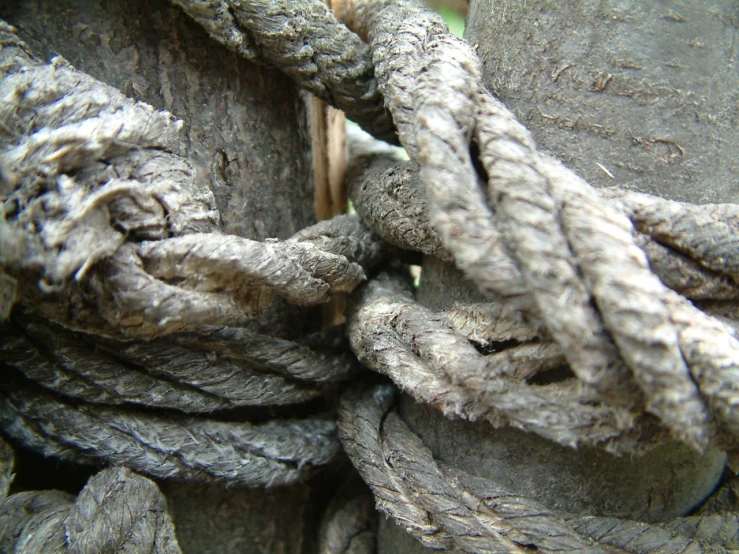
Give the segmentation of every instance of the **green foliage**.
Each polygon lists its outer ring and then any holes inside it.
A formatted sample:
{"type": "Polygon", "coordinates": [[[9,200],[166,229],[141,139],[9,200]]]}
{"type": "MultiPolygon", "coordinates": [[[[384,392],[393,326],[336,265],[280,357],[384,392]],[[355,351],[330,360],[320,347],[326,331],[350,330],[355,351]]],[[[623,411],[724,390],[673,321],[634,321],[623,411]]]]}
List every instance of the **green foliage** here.
{"type": "Polygon", "coordinates": [[[465,21],[463,16],[458,12],[452,8],[448,7],[439,7],[435,10],[444,18],[448,25],[451,32],[457,36],[462,38],[465,28],[465,21]]]}

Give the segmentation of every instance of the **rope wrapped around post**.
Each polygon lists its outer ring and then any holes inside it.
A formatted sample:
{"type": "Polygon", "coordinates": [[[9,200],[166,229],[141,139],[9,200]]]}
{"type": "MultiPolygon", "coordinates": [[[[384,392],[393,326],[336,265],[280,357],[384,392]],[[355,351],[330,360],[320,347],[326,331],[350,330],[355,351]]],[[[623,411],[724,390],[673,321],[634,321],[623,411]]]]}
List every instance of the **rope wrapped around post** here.
{"type": "MultiPolygon", "coordinates": [[[[449,34],[443,22],[412,0],[346,1],[341,12],[370,46],[336,22],[319,0],[239,2],[173,0],[213,36],[245,57],[273,63],[309,90],[350,111],[376,136],[392,139],[395,133],[381,102],[381,91],[412,163],[403,165],[374,156],[357,165],[355,199],[364,221],[389,243],[455,262],[491,300],[435,313],[417,304],[401,279],[384,274],[368,282],[350,316],[348,332],[359,360],[445,413],[524,429],[565,445],[597,445],[616,452],[639,452],[673,436],[699,450],[714,446],[734,450],[739,430],[739,345],[736,328],[706,314],[711,310],[731,316],[720,302],[737,299],[736,206],[693,207],[623,191],[597,192],[556,161],[537,151],[529,134],[483,86],[473,50],[449,34]],[[576,377],[544,387],[527,380],[566,362],[576,377]]],[[[190,415],[227,408],[304,402],[321,394],[323,384],[349,379],[355,370],[348,354],[299,340],[278,339],[241,325],[262,312],[275,294],[297,305],[314,305],[358,286],[386,248],[358,217],[340,217],[307,229],[286,240],[259,242],[218,233],[219,216],[211,193],[182,154],[178,122],[169,114],[135,102],[56,59],[46,65],[35,59],[7,25],[0,24],[0,118],[10,123],[0,129],[0,301],[0,317],[20,303],[0,347],[9,365],[66,399],[14,378],[3,390],[0,423],[5,434],[43,453],[64,459],[121,464],[156,477],[258,486],[295,482],[340,455],[335,426],[329,415],[251,425],[190,415]],[[130,405],[178,410],[188,415],[155,412],[130,405]]],[[[738,549],[736,508],[659,525],[552,512],[538,503],[439,462],[393,411],[392,389],[380,387],[343,396],[339,428],[344,447],[383,509],[430,548],[476,552],[519,552],[530,547],[559,552],[721,552],[738,549]]],[[[326,551],[352,550],[351,530],[364,533],[370,519],[359,500],[360,523],[333,518],[327,525],[326,551]]],[[[59,537],[59,516],[72,501],[55,499],[53,535],[59,537]]]]}
{"type": "Polygon", "coordinates": [[[701,450],[716,440],[724,428],[735,436],[739,433],[736,417],[739,345],[731,330],[667,288],[650,269],[648,260],[634,238],[634,228],[624,213],[560,163],[538,152],[528,131],[488,92],[480,78],[477,57],[468,45],[450,34],[441,18],[413,0],[366,0],[348,3],[353,27],[370,42],[379,85],[412,162],[417,164],[428,204],[429,221],[458,267],[488,295],[524,312],[559,345],[570,367],[582,384],[607,399],[633,398],[638,390],[646,396],[646,409],[659,418],[675,437],[701,450]]]}
{"type": "Polygon", "coordinates": [[[215,39],[248,60],[275,66],[297,82],[303,88],[342,111],[376,138],[395,143],[397,138],[393,122],[385,107],[374,76],[374,70],[367,45],[358,37],[338,22],[323,0],[303,0],[299,2],[287,0],[210,0],[206,2],[190,0],[171,0],[197,22],[215,39]]]}
{"type": "Polygon", "coordinates": [[[0,112],[9,123],[0,133],[0,159],[6,187],[2,225],[2,265],[5,286],[16,289],[15,296],[35,301],[39,313],[64,325],[105,334],[154,337],[207,325],[239,324],[260,313],[275,293],[300,306],[325,302],[332,293],[352,290],[364,277],[362,266],[376,262],[381,250],[376,238],[352,216],[342,216],[301,232],[287,241],[259,242],[215,232],[219,217],[211,191],[197,180],[189,161],[179,156],[179,123],[166,113],[127,99],[119,92],[75,70],[58,59],[47,65],[36,62],[7,26],[2,27],[2,97],[0,112]],[[39,285],[28,278],[35,275],[39,285]]]}
{"type": "Polygon", "coordinates": [[[212,194],[180,152],[179,123],[169,114],[131,100],[56,58],[49,65],[37,61],[8,25],[0,25],[0,113],[6,123],[0,131],[3,214],[0,224],[3,316],[19,303],[2,336],[3,362],[64,397],[56,396],[13,377],[3,386],[0,424],[5,434],[43,454],[75,461],[123,465],[154,477],[207,482],[218,481],[253,487],[302,481],[318,467],[334,462],[340,450],[333,420],[325,415],[252,424],[135,409],[126,404],[198,414],[246,406],[267,406],[300,403],[321,396],[323,384],[348,379],[356,370],[356,363],[330,335],[289,340],[268,336],[256,328],[236,327],[261,313],[275,294],[303,306],[327,301],[336,292],[349,291],[366,278],[363,267],[377,263],[383,255],[382,243],[354,216],[341,216],[303,230],[288,240],[259,242],[218,233],[219,217],[212,194]]]}
{"type": "Polygon", "coordinates": [[[407,426],[394,409],[395,390],[388,386],[352,388],[343,395],[339,418],[339,431],[344,447],[358,470],[375,494],[378,509],[392,517],[425,546],[439,550],[460,550],[464,552],[522,552],[531,546],[543,552],[628,552],[633,554],[727,552],[737,548],[739,521],[736,513],[694,516],[656,525],[616,519],[555,513],[538,503],[507,490],[494,482],[471,475],[435,460],[426,446],[407,426]]]}

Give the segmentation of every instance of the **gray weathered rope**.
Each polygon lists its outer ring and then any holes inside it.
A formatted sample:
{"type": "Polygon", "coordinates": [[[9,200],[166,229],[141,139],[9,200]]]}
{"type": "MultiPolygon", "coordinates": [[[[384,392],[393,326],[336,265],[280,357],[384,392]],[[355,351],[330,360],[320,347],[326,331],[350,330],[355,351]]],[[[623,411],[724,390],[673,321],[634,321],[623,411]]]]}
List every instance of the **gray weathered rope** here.
{"type": "Polygon", "coordinates": [[[6,435],[45,455],[85,463],[101,463],[122,465],[153,477],[206,482],[223,481],[242,486],[264,486],[289,483],[306,477],[318,467],[331,462],[340,451],[333,420],[323,415],[299,420],[272,420],[262,424],[236,423],[196,418],[153,415],[147,412],[80,403],[72,404],[20,383],[13,383],[2,394],[0,410],[0,427],[6,435]]]}
{"type": "Polygon", "coordinates": [[[378,258],[377,239],[351,216],[342,216],[287,241],[258,242],[215,232],[218,216],[211,190],[198,182],[193,167],[177,153],[183,150],[177,133],[181,125],[171,115],[125,98],[122,94],[57,60],[45,65],[35,60],[4,23],[0,31],[4,46],[0,54],[0,116],[9,123],[0,131],[0,162],[10,190],[3,194],[2,243],[25,245],[3,251],[0,266],[8,278],[16,279],[19,297],[33,300],[40,313],[65,325],[101,333],[158,336],[210,324],[238,324],[259,313],[275,293],[304,306],[326,301],[334,292],[349,291],[365,277],[361,265],[378,258]],[[30,275],[38,275],[45,296],[41,297],[30,275]],[[73,307],[78,316],[73,322],[65,314],[73,307]]]}
{"type": "Polygon", "coordinates": [[[476,325],[483,317],[485,305],[477,307],[476,314],[470,307],[435,313],[413,301],[410,292],[399,279],[381,275],[368,284],[349,319],[348,330],[352,346],[360,361],[372,369],[389,376],[404,390],[422,402],[434,405],[445,413],[473,421],[485,420],[497,426],[509,424],[566,445],[599,444],[615,451],[632,452],[650,445],[639,440],[657,441],[666,437],[651,427],[648,433],[639,432],[638,396],[626,399],[636,404],[629,409],[610,405],[579,386],[575,380],[542,386],[527,385],[525,381],[540,372],[562,365],[565,359],[556,343],[529,340],[518,345],[485,355],[479,352],[467,337],[454,329],[465,330],[466,321],[478,315],[472,327],[479,331],[487,328],[487,344],[508,340],[513,336],[526,337],[522,332],[505,324],[498,334],[493,310],[487,327],[476,325]]]}
{"type": "Polygon", "coordinates": [[[369,37],[379,84],[411,159],[417,162],[429,205],[429,219],[458,265],[487,294],[507,299],[543,321],[580,380],[604,397],[617,398],[630,392],[634,380],[647,396],[647,409],[659,417],[678,439],[703,449],[717,432],[716,420],[739,435],[736,417],[739,345],[727,328],[715,322],[668,289],[650,271],[644,253],[636,246],[630,221],[587,184],[557,162],[537,152],[528,131],[483,87],[476,56],[467,44],[449,34],[443,21],[413,0],[366,0],[355,3],[352,19],[360,33],[369,37]],[[471,157],[472,150],[480,152],[476,160],[484,171],[480,177],[471,157]],[[696,380],[712,384],[699,390],[696,380]]]}
{"type": "MultiPolygon", "coordinates": [[[[320,388],[306,383],[263,372],[264,366],[250,368],[250,364],[183,347],[164,341],[122,343],[115,341],[102,341],[38,321],[29,322],[13,336],[6,336],[0,346],[4,362],[45,387],[66,396],[94,403],[116,404],[130,403],[157,408],[171,408],[193,413],[206,412],[243,406],[276,405],[303,402],[320,395],[320,388]]],[[[269,353],[271,337],[264,337],[261,347],[269,353]]],[[[294,349],[305,350],[314,358],[320,356],[309,349],[293,345],[294,349]]],[[[333,368],[315,367],[317,375],[333,368]]]]}
{"type": "Polygon", "coordinates": [[[167,511],[166,501],[155,483],[124,468],[111,468],[102,471],[91,478],[76,498],[61,491],[32,491],[16,493],[0,501],[0,551],[21,554],[96,554],[104,552],[120,552],[160,554],[177,554],[181,552],[176,539],[174,525],[167,511]]]}
{"type": "MultiPolygon", "coordinates": [[[[363,221],[387,242],[404,249],[419,251],[450,262],[453,257],[444,247],[438,234],[429,223],[427,201],[415,164],[397,160],[392,154],[359,155],[353,159],[347,177],[353,202],[363,221]]],[[[704,260],[697,251],[677,247],[678,232],[674,227],[668,235],[647,225],[639,213],[624,204],[624,212],[641,232],[635,232],[634,239],[647,256],[651,269],[669,288],[691,299],[700,300],[736,299],[739,295],[738,283],[727,268],[714,270],[703,266],[704,260]]],[[[714,228],[722,226],[726,228],[733,224],[730,213],[734,205],[691,205],[669,201],[651,195],[632,193],[615,189],[606,189],[601,193],[613,199],[621,197],[640,198],[649,203],[652,210],[652,217],[669,222],[673,211],[678,210],[694,213],[696,218],[713,221],[714,228]]],[[[695,229],[698,233],[705,224],[694,219],[695,229]]],[[[732,240],[733,234],[719,234],[710,235],[732,240]]],[[[705,251],[714,244],[714,240],[704,246],[705,251]]]]}
{"type": "Polygon", "coordinates": [[[338,22],[323,0],[209,0],[205,2],[192,0],[171,0],[206,29],[210,36],[248,60],[271,65],[281,70],[303,88],[345,112],[347,116],[379,139],[395,143],[397,139],[392,120],[383,104],[383,98],[378,91],[368,47],[362,40],[338,22]]]}
{"type": "Polygon", "coordinates": [[[343,397],[340,410],[339,431],[344,446],[355,466],[374,492],[378,509],[397,520],[409,533],[426,545],[445,550],[458,549],[465,552],[523,552],[526,548],[534,547],[543,552],[608,552],[616,551],[643,554],[655,552],[696,554],[703,551],[701,541],[709,552],[726,552],[737,540],[730,533],[735,514],[727,514],[718,527],[712,516],[680,519],[662,526],[608,518],[559,515],[536,502],[504,489],[499,485],[437,462],[427,448],[393,410],[395,391],[386,385],[372,388],[348,390],[343,397]],[[692,532],[704,524],[720,530],[713,534],[692,532]],[[683,530],[694,538],[682,536],[683,530]]]}

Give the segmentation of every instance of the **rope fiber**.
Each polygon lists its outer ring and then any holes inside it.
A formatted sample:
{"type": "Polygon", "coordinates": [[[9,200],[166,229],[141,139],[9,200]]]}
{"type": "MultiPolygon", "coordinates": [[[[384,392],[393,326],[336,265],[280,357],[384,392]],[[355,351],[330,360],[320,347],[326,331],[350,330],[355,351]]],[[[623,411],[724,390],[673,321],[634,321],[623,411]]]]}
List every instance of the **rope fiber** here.
{"type": "MultiPolygon", "coordinates": [[[[538,151],[529,132],[485,87],[475,49],[450,34],[443,20],[417,0],[346,0],[331,8],[321,0],[171,0],[214,39],[249,61],[275,66],[302,88],[344,111],[374,137],[404,146],[409,162],[377,143],[352,144],[347,186],[357,211],[313,225],[284,240],[256,241],[220,232],[221,218],[212,191],[186,153],[182,122],[75,69],[58,56],[46,64],[35,57],[9,24],[0,21],[0,306],[2,367],[7,370],[0,388],[0,431],[13,442],[55,459],[105,466],[76,496],[58,491],[11,492],[13,449],[0,440],[0,550],[10,552],[180,552],[163,495],[149,478],[255,487],[295,484],[347,455],[373,495],[377,507],[428,548],[466,552],[651,553],[721,553],[739,550],[736,479],[729,477],[695,514],[659,524],[555,511],[509,488],[439,461],[399,415],[392,385],[342,386],[338,420],[329,412],[288,419],[274,417],[274,407],[317,401],[321,412],[340,394],[336,385],[360,375],[359,363],[386,376],[417,401],[482,425],[512,426],[568,447],[591,446],[636,456],[675,438],[699,451],[725,449],[735,470],[739,421],[739,243],[739,207],[730,204],[692,205],[616,188],[596,190],[558,161],[538,151]],[[418,303],[402,262],[409,250],[456,265],[486,299],[435,310],[418,303]],[[346,327],[278,337],[257,321],[279,301],[306,308],[352,292],[346,327]],[[233,409],[262,408],[263,421],[248,423],[233,409]],[[564,369],[564,377],[543,384],[536,379],[564,369]]],[[[376,518],[367,489],[357,479],[341,488],[324,515],[319,543],[321,553],[368,554],[376,550],[376,518]]]]}

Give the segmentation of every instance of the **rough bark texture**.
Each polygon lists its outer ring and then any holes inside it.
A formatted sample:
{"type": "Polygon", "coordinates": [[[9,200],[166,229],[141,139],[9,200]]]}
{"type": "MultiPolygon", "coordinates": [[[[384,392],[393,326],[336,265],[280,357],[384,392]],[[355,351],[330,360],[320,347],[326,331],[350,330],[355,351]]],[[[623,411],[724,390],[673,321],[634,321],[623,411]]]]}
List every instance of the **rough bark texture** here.
{"type": "Polygon", "coordinates": [[[286,238],[315,221],[306,108],[291,82],[278,72],[246,62],[212,41],[200,27],[164,0],[124,2],[75,2],[70,0],[59,2],[0,2],[0,16],[18,28],[19,35],[42,59],[60,54],[75,67],[117,88],[132,98],[169,111],[185,121],[184,134],[188,142],[187,156],[199,172],[198,181],[210,183],[222,218],[223,232],[257,240],[273,237],[286,238]]]}
{"type": "MultiPolygon", "coordinates": [[[[737,114],[736,7],[733,2],[690,3],[686,2],[520,2],[513,0],[472,0],[465,35],[478,49],[486,83],[528,127],[541,148],[551,151],[595,185],[619,185],[694,203],[737,201],[736,128],[737,114]]],[[[684,509],[708,492],[721,474],[722,454],[713,453],[703,460],[688,451],[668,444],[663,459],[615,460],[596,453],[595,475],[575,477],[592,453],[564,451],[564,456],[553,455],[548,445],[509,429],[499,434],[478,424],[450,421],[404,397],[400,414],[440,460],[480,476],[511,476],[535,498],[556,502],[559,509],[571,509],[601,486],[599,512],[662,520],[670,511],[668,505],[682,495],[684,509]],[[679,471],[669,475],[660,491],[649,482],[651,475],[658,479],[684,464],[706,471],[702,485],[689,472],[682,475],[684,490],[669,502],[664,495],[681,489],[679,471]],[[538,460],[528,471],[519,462],[503,468],[492,453],[498,449],[538,460]],[[620,470],[630,475],[631,479],[606,485],[620,470]]],[[[449,264],[427,257],[424,263],[418,301],[437,311],[455,303],[484,302],[475,285],[449,264]]],[[[391,520],[381,520],[377,546],[380,553],[418,553],[427,551],[391,520]]]]}
{"type": "Polygon", "coordinates": [[[488,87],[529,127],[541,148],[550,150],[592,184],[625,186],[690,202],[736,202],[739,198],[737,148],[739,133],[739,57],[739,23],[735,2],[725,0],[644,2],[612,0],[576,2],[472,0],[465,36],[478,49],[488,87]]]}
{"type": "MultiPolygon", "coordinates": [[[[169,111],[184,121],[185,153],[196,169],[196,179],[211,186],[221,217],[221,231],[258,241],[270,237],[285,239],[314,222],[309,119],[304,99],[289,79],[278,72],[246,62],[211,40],[202,28],[165,0],[35,2],[0,1],[0,16],[16,27],[21,38],[43,59],[59,54],[77,68],[117,88],[130,97],[169,111]]],[[[308,552],[315,548],[315,504],[323,501],[311,493],[311,483],[275,489],[270,492],[227,489],[217,484],[201,488],[169,483],[166,490],[183,552],[308,552]]],[[[278,305],[256,329],[285,338],[295,338],[315,328],[315,314],[278,305]]]]}

